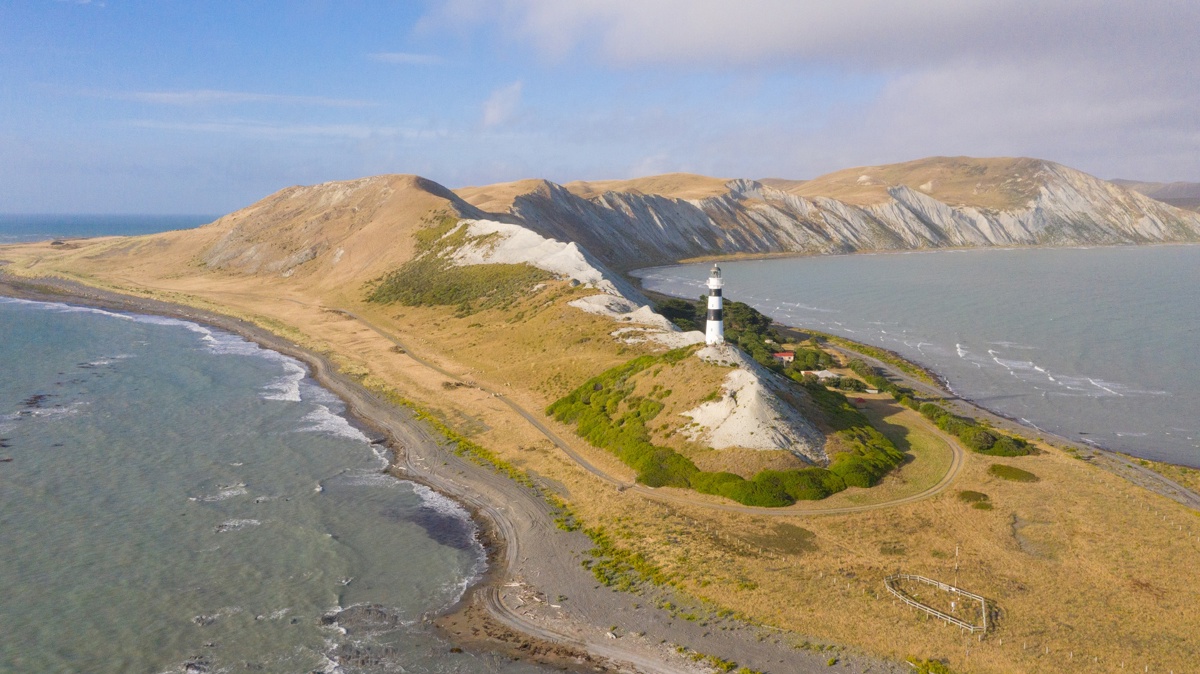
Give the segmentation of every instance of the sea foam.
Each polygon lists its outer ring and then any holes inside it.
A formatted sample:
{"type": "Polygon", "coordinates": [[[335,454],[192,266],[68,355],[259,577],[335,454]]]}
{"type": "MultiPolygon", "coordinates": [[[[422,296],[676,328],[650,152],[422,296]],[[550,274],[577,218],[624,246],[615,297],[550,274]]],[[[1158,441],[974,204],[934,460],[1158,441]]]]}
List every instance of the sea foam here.
{"type": "MultiPolygon", "coordinates": [[[[475,526],[468,511],[462,505],[424,485],[412,483],[413,491],[422,500],[422,506],[443,516],[448,516],[462,521],[475,531],[475,526]]],[[[468,587],[482,577],[487,565],[486,552],[477,537],[472,537],[472,547],[475,557],[471,569],[459,579],[446,584],[443,588],[449,596],[447,606],[460,600],[468,587]]]]}
{"type": "Polygon", "coordinates": [[[349,423],[347,419],[333,412],[324,405],[318,404],[301,419],[308,424],[297,430],[305,432],[317,432],[326,433],[353,440],[369,443],[370,439],[360,431],[349,423]]]}

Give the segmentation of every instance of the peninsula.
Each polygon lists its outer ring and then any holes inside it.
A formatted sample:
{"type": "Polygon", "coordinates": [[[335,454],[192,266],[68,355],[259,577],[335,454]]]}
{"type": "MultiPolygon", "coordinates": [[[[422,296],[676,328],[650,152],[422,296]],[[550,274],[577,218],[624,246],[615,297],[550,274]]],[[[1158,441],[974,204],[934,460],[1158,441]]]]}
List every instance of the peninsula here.
{"type": "Polygon", "coordinates": [[[298,357],[360,417],[391,440],[395,475],[428,483],[471,506],[491,540],[492,573],[441,626],[458,640],[564,666],[630,666],[645,672],[748,669],[766,672],[855,671],[939,671],[1114,671],[1124,666],[1183,672],[1200,657],[1192,562],[1200,556],[1200,496],[1142,470],[1137,484],[1114,472],[1126,465],[952,402],[917,368],[877,351],[771,325],[769,318],[735,308],[736,292],[726,284],[721,328],[748,347],[709,344],[678,315],[673,323],[624,273],[634,268],[700,257],[825,253],[977,246],[1112,244],[1200,241],[1200,215],[1056,164],[1034,159],[935,158],[900,165],[851,169],[810,181],[728,180],[676,174],[635,180],[562,184],[534,181],[450,190],[421,177],[391,175],[284,190],[201,228],[146,236],[55,241],[0,247],[0,292],[184,316],[230,329],[298,357]],[[951,593],[902,585],[918,577],[938,580],[982,599],[976,616],[951,593]],[[837,376],[837,384],[802,374],[797,355],[837,376]]]}

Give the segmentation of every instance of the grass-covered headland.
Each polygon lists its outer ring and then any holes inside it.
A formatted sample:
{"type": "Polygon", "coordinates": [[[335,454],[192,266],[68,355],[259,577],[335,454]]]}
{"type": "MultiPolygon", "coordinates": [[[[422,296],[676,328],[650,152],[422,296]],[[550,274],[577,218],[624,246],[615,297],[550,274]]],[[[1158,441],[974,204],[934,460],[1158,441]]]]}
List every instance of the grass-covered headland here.
{"type": "Polygon", "coordinates": [[[368,301],[384,303],[396,302],[408,306],[455,306],[460,317],[489,308],[505,308],[538,283],[553,280],[554,274],[527,264],[489,264],[457,266],[450,254],[469,243],[486,243],[487,237],[470,237],[457,218],[447,216],[433,221],[415,233],[416,255],[397,269],[368,285],[368,301]]]}
{"type": "Polygon", "coordinates": [[[653,444],[647,426],[663,409],[662,403],[650,397],[632,395],[635,387],[634,376],[656,365],[672,366],[691,354],[693,347],[655,355],[644,355],[611,369],[592,379],[548,407],[547,412],[559,421],[576,424],[577,432],[593,445],[611,452],[636,471],[638,481],[652,487],[668,486],[693,489],[703,493],[719,495],[746,505],[772,507],[788,506],[798,501],[822,499],[849,486],[870,487],[903,461],[903,454],[839,393],[819,385],[806,387],[847,449],[836,455],[827,468],[817,467],[789,470],[763,470],[749,480],[731,472],[703,472],[689,459],[673,449],[653,444]]]}

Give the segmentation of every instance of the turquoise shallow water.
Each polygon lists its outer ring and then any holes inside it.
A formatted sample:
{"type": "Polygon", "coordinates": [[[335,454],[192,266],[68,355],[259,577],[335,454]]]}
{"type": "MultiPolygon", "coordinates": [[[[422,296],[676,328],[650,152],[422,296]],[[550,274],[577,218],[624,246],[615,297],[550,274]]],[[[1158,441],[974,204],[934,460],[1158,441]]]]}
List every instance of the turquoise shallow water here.
{"type": "Polygon", "coordinates": [[[383,475],[384,457],[343,415],[341,402],[310,380],[302,364],[236,337],[182,321],[0,299],[0,439],[0,512],[0,672],[522,672],[539,670],[477,654],[448,652],[451,646],[434,635],[423,619],[453,603],[484,567],[483,552],[464,509],[427,489],[383,475]]]}
{"type": "MultiPolygon", "coordinates": [[[[796,258],[722,263],[726,297],[748,303],[786,324],[817,329],[894,350],[943,374],[956,392],[998,412],[1064,436],[1145,457],[1200,467],[1200,245],[1115,248],[983,250],[796,258]]],[[[650,290],[686,297],[698,297],[711,264],[697,264],[636,271],[650,290]]]]}

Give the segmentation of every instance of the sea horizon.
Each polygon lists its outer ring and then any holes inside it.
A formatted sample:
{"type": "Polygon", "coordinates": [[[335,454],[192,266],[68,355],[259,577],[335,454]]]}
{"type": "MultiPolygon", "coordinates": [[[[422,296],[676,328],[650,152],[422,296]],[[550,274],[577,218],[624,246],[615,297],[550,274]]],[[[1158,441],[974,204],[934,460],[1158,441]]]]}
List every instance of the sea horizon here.
{"type": "Polygon", "coordinates": [[[86,238],[105,236],[133,236],[196,228],[218,219],[221,215],[199,214],[146,214],[142,213],[108,214],[9,213],[0,213],[0,244],[30,242],[57,239],[86,238]]]}

